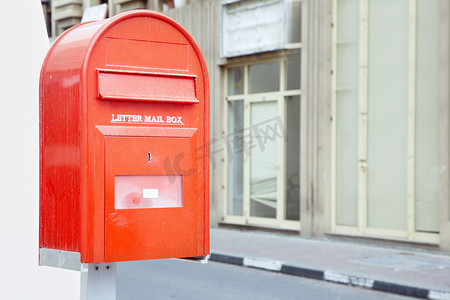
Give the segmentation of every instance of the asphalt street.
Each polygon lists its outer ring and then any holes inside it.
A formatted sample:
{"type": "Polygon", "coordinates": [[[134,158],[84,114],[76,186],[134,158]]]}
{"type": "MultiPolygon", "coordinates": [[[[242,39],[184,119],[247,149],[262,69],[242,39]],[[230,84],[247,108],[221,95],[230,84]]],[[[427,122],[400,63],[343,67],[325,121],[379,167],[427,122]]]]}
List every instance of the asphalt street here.
{"type": "Polygon", "coordinates": [[[117,300],[164,299],[194,299],[198,300],[245,299],[326,299],[367,299],[371,300],[380,299],[412,299],[412,298],[383,293],[365,289],[326,282],[296,277],[267,271],[212,262],[205,264],[179,260],[156,260],[154,261],[145,261],[118,263],[117,268],[117,300]]]}

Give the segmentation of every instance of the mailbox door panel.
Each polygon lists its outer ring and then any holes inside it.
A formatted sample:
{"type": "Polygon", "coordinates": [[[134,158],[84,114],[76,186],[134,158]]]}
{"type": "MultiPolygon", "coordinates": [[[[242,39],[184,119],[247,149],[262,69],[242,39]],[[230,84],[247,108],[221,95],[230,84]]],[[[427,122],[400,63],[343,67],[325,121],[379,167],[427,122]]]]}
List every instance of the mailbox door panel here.
{"type": "Polygon", "coordinates": [[[105,261],[124,261],[176,257],[186,257],[202,255],[203,248],[198,241],[204,239],[203,193],[199,193],[198,169],[196,156],[195,135],[191,137],[131,137],[105,136],[105,261]]]}

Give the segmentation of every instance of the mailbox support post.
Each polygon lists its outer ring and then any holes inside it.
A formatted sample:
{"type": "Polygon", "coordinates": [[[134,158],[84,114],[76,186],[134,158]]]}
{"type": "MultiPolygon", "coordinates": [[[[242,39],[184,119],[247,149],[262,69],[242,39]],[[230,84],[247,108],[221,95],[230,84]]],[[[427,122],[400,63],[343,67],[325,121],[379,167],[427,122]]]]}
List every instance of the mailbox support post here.
{"type": "Polygon", "coordinates": [[[96,264],[88,264],[86,268],[82,270],[81,275],[81,283],[80,300],[116,300],[116,263],[98,263],[96,264]]]}

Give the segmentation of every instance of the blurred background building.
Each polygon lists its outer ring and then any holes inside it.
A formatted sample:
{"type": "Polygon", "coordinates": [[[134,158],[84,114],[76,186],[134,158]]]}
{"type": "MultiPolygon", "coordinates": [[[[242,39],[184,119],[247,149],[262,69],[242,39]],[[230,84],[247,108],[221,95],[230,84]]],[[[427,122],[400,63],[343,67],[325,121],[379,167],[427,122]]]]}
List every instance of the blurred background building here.
{"type": "Polygon", "coordinates": [[[215,0],[42,0],[50,41],[81,20],[85,9],[107,3],[107,17],[132,9],[150,9],[162,12],[177,21],[189,31],[202,49],[209,68],[211,92],[211,226],[234,226],[251,229],[260,228],[318,237],[336,237],[395,242],[450,251],[449,138],[449,85],[450,0],[267,0],[221,1],[215,0]]]}

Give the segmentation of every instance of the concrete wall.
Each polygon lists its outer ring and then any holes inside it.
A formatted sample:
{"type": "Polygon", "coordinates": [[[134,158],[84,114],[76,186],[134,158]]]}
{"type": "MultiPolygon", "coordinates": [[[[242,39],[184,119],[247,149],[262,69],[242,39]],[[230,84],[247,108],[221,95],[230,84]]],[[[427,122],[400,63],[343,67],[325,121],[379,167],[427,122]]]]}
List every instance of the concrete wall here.
{"type": "Polygon", "coordinates": [[[210,201],[211,225],[216,226],[220,222],[223,215],[223,188],[222,183],[224,166],[222,153],[215,153],[217,149],[221,144],[213,141],[221,141],[224,134],[222,130],[223,118],[223,114],[222,101],[223,103],[221,69],[219,65],[220,53],[220,0],[208,0],[195,2],[178,9],[172,9],[166,12],[167,15],[181,24],[191,34],[198,44],[204,55],[208,68],[210,83],[211,136],[211,172],[210,176],[211,182],[211,197],[210,201]]]}
{"type": "Polygon", "coordinates": [[[450,192],[449,188],[450,184],[450,177],[449,173],[450,163],[450,124],[449,120],[450,116],[450,106],[449,102],[450,96],[450,25],[450,3],[446,0],[441,0],[441,75],[441,96],[440,119],[441,142],[440,149],[441,164],[440,187],[440,246],[442,250],[450,251],[450,192]]]}
{"type": "Polygon", "coordinates": [[[331,127],[330,123],[331,117],[331,72],[332,66],[331,62],[332,22],[332,0],[307,0],[303,2],[302,19],[302,64],[305,66],[302,71],[302,90],[301,143],[301,158],[300,162],[301,170],[300,178],[301,182],[300,189],[301,217],[301,236],[322,236],[325,232],[330,230],[331,210],[331,182],[330,178],[331,166],[331,127]]]}
{"type": "Polygon", "coordinates": [[[51,18],[52,22],[52,33],[54,37],[59,36],[62,32],[71,27],[79,23],[83,14],[83,0],[51,0],[52,16],[51,18]]]}

